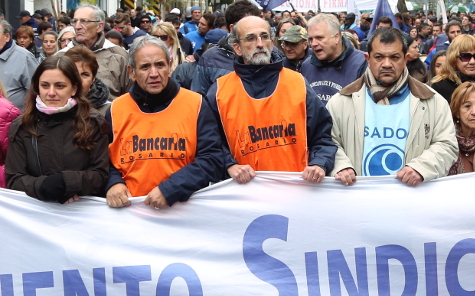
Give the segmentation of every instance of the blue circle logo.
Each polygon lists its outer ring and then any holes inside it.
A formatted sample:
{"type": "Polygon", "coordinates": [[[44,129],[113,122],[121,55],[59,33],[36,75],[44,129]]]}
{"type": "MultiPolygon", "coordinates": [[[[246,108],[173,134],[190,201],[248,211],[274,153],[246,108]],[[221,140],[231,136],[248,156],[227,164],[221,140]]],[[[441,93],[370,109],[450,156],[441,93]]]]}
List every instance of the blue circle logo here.
{"type": "Polygon", "coordinates": [[[392,144],[384,144],[376,147],[369,152],[366,156],[363,162],[363,175],[368,176],[393,175],[400,171],[404,165],[404,151],[398,147],[392,144]]]}

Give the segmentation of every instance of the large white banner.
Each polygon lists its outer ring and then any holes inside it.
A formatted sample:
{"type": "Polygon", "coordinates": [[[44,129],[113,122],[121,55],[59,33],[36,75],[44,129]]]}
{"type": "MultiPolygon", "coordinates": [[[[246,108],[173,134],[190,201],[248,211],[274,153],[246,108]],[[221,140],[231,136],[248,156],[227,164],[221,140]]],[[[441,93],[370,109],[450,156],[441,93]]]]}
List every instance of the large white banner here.
{"type": "MultiPolygon", "coordinates": [[[[348,0],[320,0],[320,7],[322,12],[338,12],[343,11],[354,12],[353,6],[357,7],[360,11],[373,10],[376,8],[378,1],[374,0],[359,0],[349,1],[353,3],[348,8],[348,0]]],[[[318,0],[292,0],[290,1],[296,10],[300,12],[308,12],[308,10],[312,10],[317,14],[318,6],[318,0]]],[[[274,11],[286,11],[284,10],[292,11],[292,7],[290,6],[288,2],[284,2],[282,5],[272,9],[274,11]]],[[[397,4],[397,0],[390,0],[388,1],[393,11],[393,12],[397,12],[396,8],[397,4]]]]}
{"type": "Polygon", "coordinates": [[[0,190],[0,296],[62,296],[241,295],[312,295],[473,295],[475,288],[475,198],[471,187],[475,174],[445,178],[410,188],[393,177],[360,177],[354,186],[346,187],[329,177],[320,184],[311,184],[301,179],[300,174],[284,173],[260,173],[251,183],[240,185],[228,180],[196,194],[188,201],[163,210],[155,210],[143,205],[143,198],[135,198],[130,208],[110,209],[101,198],[84,198],[77,202],[63,205],[38,201],[15,191],[0,190]]]}

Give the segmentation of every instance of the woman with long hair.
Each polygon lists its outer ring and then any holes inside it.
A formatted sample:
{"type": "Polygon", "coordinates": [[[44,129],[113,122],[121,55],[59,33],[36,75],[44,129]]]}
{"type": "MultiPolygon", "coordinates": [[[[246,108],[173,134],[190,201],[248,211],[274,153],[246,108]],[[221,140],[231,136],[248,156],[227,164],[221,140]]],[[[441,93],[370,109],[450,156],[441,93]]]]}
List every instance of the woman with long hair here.
{"type": "Polygon", "coordinates": [[[464,82],[469,81],[475,81],[475,37],[467,34],[462,34],[453,39],[447,51],[445,63],[442,66],[441,73],[432,79],[432,88],[438,92],[450,103],[451,97],[455,89],[464,82]]]}
{"type": "Polygon", "coordinates": [[[446,60],[446,55],[447,51],[445,50],[439,50],[432,56],[432,60],[430,66],[429,75],[430,73],[430,80],[441,73],[442,67],[446,60]]]}
{"type": "Polygon", "coordinates": [[[63,29],[60,32],[58,36],[57,42],[59,50],[65,48],[74,38],[76,34],[73,26],[68,26],[63,29]]]}
{"type": "Polygon", "coordinates": [[[407,50],[408,58],[406,65],[408,69],[410,76],[426,84],[429,80],[428,73],[427,69],[425,65],[420,59],[420,52],[419,47],[417,41],[410,36],[409,35],[405,35],[408,47],[408,52],[407,50]]]}
{"type": "Polygon", "coordinates": [[[161,22],[153,26],[151,31],[151,35],[156,37],[162,40],[167,45],[172,62],[171,69],[172,73],[178,65],[184,62],[185,58],[175,29],[171,23],[161,22]]]}
{"type": "Polygon", "coordinates": [[[106,134],[105,120],[97,111],[91,108],[89,102],[83,95],[82,82],[75,64],[68,56],[54,56],[48,58],[40,64],[33,75],[29,92],[25,99],[25,107],[24,114],[13,122],[9,132],[10,146],[7,153],[6,164],[5,168],[8,188],[23,191],[28,195],[41,200],[49,200],[63,203],[76,201],[82,195],[101,195],[108,177],[109,160],[108,155],[108,140],[106,134]]]}
{"type": "Polygon", "coordinates": [[[67,51],[64,55],[71,58],[75,63],[78,69],[82,81],[82,85],[85,97],[89,100],[90,104],[104,116],[106,111],[110,106],[110,102],[108,101],[110,93],[108,88],[97,76],[99,66],[95,55],[89,48],[82,46],[75,46],[67,51]]]}

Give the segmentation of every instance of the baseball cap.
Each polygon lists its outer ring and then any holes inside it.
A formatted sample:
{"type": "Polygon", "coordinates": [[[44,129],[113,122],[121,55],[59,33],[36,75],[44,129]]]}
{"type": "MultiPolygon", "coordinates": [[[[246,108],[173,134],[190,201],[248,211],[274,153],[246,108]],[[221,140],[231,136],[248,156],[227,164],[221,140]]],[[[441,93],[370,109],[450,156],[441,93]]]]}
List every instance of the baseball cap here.
{"type": "Polygon", "coordinates": [[[177,8],[173,8],[170,12],[170,13],[178,15],[181,15],[181,13],[179,9],[177,8]]]}
{"type": "Polygon", "coordinates": [[[307,40],[308,38],[308,34],[306,30],[302,27],[297,25],[295,25],[287,29],[287,30],[282,37],[279,38],[280,41],[284,41],[293,43],[297,43],[301,41],[302,40],[307,40]]]}
{"type": "Polygon", "coordinates": [[[206,34],[204,39],[206,43],[208,43],[217,44],[220,39],[224,36],[228,35],[228,32],[225,30],[218,28],[216,28],[211,30],[207,33],[206,34]]]}
{"type": "Polygon", "coordinates": [[[30,12],[26,10],[22,10],[16,18],[20,18],[23,17],[28,16],[32,17],[31,16],[30,12]]]}
{"type": "Polygon", "coordinates": [[[191,7],[191,12],[192,12],[196,10],[202,11],[200,10],[202,10],[200,6],[196,5],[191,7]]]}

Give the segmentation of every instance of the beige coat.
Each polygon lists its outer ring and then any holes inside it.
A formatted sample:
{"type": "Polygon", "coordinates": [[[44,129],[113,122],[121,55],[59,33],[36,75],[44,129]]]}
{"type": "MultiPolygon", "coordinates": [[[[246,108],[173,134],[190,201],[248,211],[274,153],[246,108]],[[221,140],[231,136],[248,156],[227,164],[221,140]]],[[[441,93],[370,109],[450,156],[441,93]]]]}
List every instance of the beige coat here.
{"type": "MultiPolygon", "coordinates": [[[[421,174],[425,181],[446,176],[450,168],[457,158],[458,152],[458,146],[450,109],[446,100],[431,88],[414,79],[409,77],[411,119],[409,134],[407,140],[405,154],[405,165],[409,166],[421,174]]],[[[357,175],[361,175],[364,135],[365,101],[366,89],[362,77],[335,94],[329,101],[327,107],[333,119],[332,138],[338,147],[334,167],[331,176],[346,168],[353,168],[357,175]]]]}

